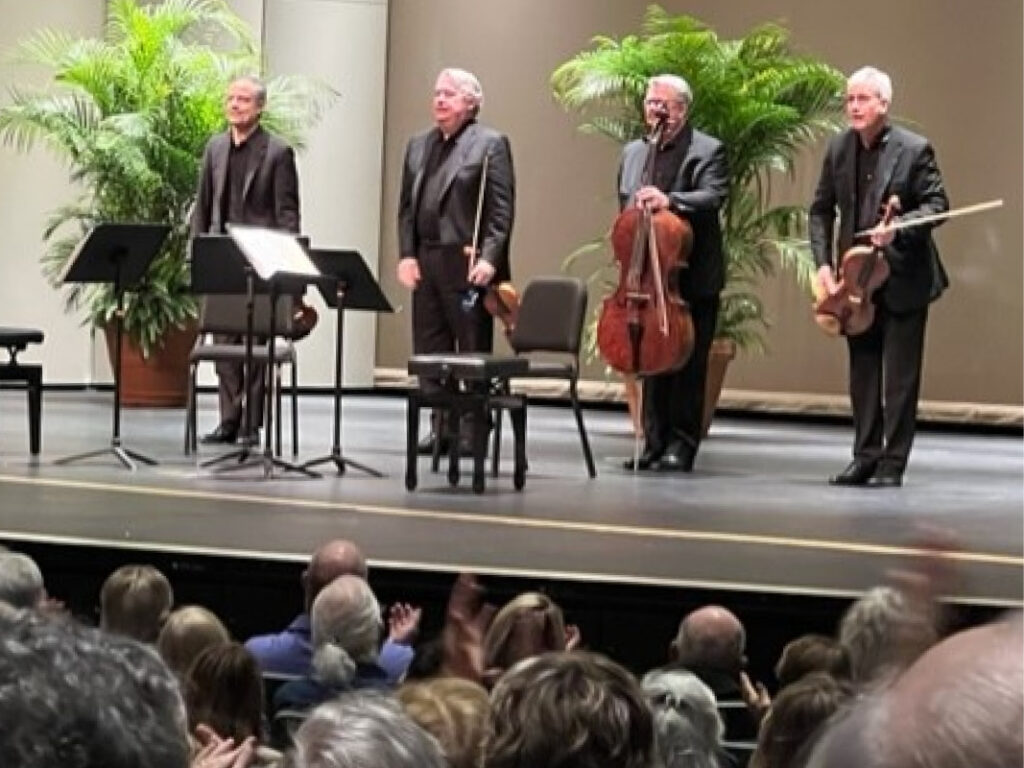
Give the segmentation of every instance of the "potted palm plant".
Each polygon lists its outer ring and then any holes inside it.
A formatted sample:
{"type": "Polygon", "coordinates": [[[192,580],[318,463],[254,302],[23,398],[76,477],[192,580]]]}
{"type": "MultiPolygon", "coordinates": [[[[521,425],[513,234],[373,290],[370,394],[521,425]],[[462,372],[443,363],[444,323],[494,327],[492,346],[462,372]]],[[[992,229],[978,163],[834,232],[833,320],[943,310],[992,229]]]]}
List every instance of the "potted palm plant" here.
{"type": "MultiPolygon", "coordinates": [[[[689,119],[695,127],[720,139],[726,147],[731,175],[729,197],[722,212],[726,279],[709,366],[705,430],[719,396],[725,366],[738,349],[765,350],[763,333],[769,322],[756,291],[759,281],[774,274],[778,265],[792,270],[800,284],[809,288],[815,269],[806,236],[806,213],[803,207],[772,203],[772,181],[778,173],[792,176],[795,157],[824,134],[840,128],[844,75],[826,63],[791,51],[787,29],[775,24],[760,25],[738,40],[723,40],[696,18],[671,15],[658,6],[648,7],[641,34],[621,38],[597,37],[590,47],[558,67],[550,78],[554,96],[564,107],[585,117],[580,130],[609,138],[622,145],[644,134],[642,104],[649,76],[665,73],[678,74],[688,81],[696,96],[689,119]]],[[[607,262],[606,239],[597,239],[579,249],[566,260],[568,270],[596,256],[607,262]]],[[[591,284],[604,285],[605,267],[591,271],[591,284]]]]}
{"type": "MultiPolygon", "coordinates": [[[[203,148],[211,135],[225,127],[222,106],[225,87],[234,75],[259,71],[260,57],[252,34],[224,0],[110,0],[102,39],[78,39],[44,28],[19,43],[14,54],[19,61],[45,66],[53,75],[44,89],[13,88],[0,112],[0,139],[24,152],[41,143],[67,162],[80,195],[52,212],[44,232],[43,272],[56,288],[78,241],[93,225],[104,222],[150,222],[170,224],[172,232],[141,284],[124,296],[123,401],[125,405],[183,405],[187,380],[187,356],[195,336],[196,299],[190,292],[186,255],[189,213],[194,201],[203,148]]],[[[276,78],[267,83],[270,97],[263,123],[296,146],[334,95],[324,86],[302,79],[276,78]]],[[[75,285],[66,289],[67,310],[85,309],[86,321],[97,327],[109,327],[117,305],[110,285],[75,285]]]]}

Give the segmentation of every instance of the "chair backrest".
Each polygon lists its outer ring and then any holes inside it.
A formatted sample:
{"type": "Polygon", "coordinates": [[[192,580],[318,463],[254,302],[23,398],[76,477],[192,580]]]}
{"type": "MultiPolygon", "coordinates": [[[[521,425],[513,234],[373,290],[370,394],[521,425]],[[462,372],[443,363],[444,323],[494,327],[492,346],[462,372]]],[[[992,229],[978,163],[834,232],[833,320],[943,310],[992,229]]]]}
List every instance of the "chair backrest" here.
{"type": "MultiPolygon", "coordinates": [[[[247,299],[246,295],[224,294],[211,294],[203,297],[200,310],[199,327],[200,333],[244,334],[247,328],[246,307],[247,299]]],[[[293,296],[281,294],[278,298],[275,320],[275,335],[288,338],[294,335],[293,322],[293,296]]],[[[267,336],[270,331],[270,296],[265,294],[254,295],[253,319],[253,331],[256,336],[267,336]]]]}
{"type": "Polygon", "coordinates": [[[532,279],[527,285],[522,297],[518,319],[510,339],[510,344],[515,352],[545,351],[566,353],[578,355],[588,299],[585,281],[578,278],[562,276],[543,276],[532,279]]]}

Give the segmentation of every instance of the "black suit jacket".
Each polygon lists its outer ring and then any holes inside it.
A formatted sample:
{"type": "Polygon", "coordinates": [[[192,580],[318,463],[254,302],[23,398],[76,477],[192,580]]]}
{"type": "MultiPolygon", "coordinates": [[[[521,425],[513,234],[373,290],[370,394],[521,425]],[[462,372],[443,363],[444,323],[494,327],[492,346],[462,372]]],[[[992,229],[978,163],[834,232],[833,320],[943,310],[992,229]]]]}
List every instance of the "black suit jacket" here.
{"type": "MultiPolygon", "coordinates": [[[[442,176],[439,223],[441,241],[444,245],[461,248],[472,243],[484,156],[488,157],[488,182],[485,187],[483,208],[478,245],[481,257],[495,267],[495,281],[511,280],[509,260],[510,240],[514,219],[514,175],[509,141],[505,136],[474,121],[467,125],[455,139],[456,145],[438,171],[442,176]]],[[[407,146],[403,168],[398,219],[398,231],[401,257],[417,257],[420,245],[416,230],[416,221],[426,162],[435,143],[441,141],[441,133],[435,128],[411,138],[407,146]]]]}
{"type": "MultiPolygon", "coordinates": [[[[688,145],[670,190],[664,190],[670,199],[670,210],[690,222],[695,236],[688,269],[683,271],[681,288],[683,297],[688,299],[715,296],[724,288],[725,276],[720,210],[726,201],[729,189],[727,160],[724,146],[719,140],[685,125],[676,140],[688,145]]],[[[641,185],[648,144],[645,140],[634,140],[623,149],[618,176],[618,193],[621,209],[632,203],[633,196],[641,185]]]]}
{"type": "MultiPolygon", "coordinates": [[[[241,223],[298,233],[300,229],[300,212],[297,174],[293,149],[284,142],[260,128],[248,140],[253,142],[243,189],[245,220],[241,223]]],[[[191,219],[191,235],[224,232],[223,205],[231,141],[230,130],[212,137],[205,148],[196,202],[191,219]]]]}
{"type": "MultiPolygon", "coordinates": [[[[869,192],[871,209],[876,209],[894,194],[900,199],[899,221],[947,211],[949,204],[933,150],[927,139],[898,126],[891,126],[880,155],[875,181],[869,192]]],[[[809,235],[814,258],[819,267],[828,264],[836,266],[835,249],[844,254],[854,243],[857,210],[856,191],[856,160],[858,136],[853,130],[847,130],[830,140],[809,216],[809,235]],[[839,222],[838,237],[835,228],[837,215],[839,222]]],[[[928,224],[899,231],[884,252],[892,273],[877,299],[892,311],[905,312],[920,309],[937,298],[948,285],[948,279],[931,235],[932,224],[928,224]]]]}

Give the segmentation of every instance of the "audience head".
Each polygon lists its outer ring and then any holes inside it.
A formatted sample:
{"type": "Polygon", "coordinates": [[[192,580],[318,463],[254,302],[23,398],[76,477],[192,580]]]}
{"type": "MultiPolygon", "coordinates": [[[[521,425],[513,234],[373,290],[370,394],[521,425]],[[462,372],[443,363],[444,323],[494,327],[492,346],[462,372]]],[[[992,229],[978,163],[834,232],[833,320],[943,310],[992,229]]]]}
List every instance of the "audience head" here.
{"type": "Polygon", "coordinates": [[[724,607],[711,605],[699,608],[686,615],[680,623],[676,638],[672,641],[669,651],[670,660],[680,666],[696,670],[716,670],[735,676],[746,666],[745,647],[745,630],[739,619],[724,607]]]}
{"type": "Polygon", "coordinates": [[[103,584],[100,595],[100,626],[104,631],[124,635],[150,644],[156,640],[173,604],[173,591],[167,578],[157,569],[148,565],[125,565],[114,571],[103,584]]]}
{"type": "Polygon", "coordinates": [[[188,764],[188,750],[183,707],[176,680],[153,650],[127,638],[110,635],[68,620],[51,618],[31,611],[1,611],[0,616],[0,742],[0,765],[39,768],[185,768],[188,764]]]}
{"type": "Polygon", "coordinates": [[[724,724],[718,712],[716,699],[711,689],[692,673],[682,669],[662,669],[648,672],[640,684],[653,713],[657,748],[664,768],[717,768],[723,749],[724,724]]]}
{"type": "Polygon", "coordinates": [[[190,605],[178,608],[171,612],[163,625],[157,639],[157,650],[171,670],[181,677],[185,676],[190,666],[202,650],[213,645],[230,642],[231,638],[227,629],[215,614],[203,607],[196,605],[190,605]]]}
{"type": "Polygon", "coordinates": [[[849,657],[851,680],[861,686],[871,684],[903,670],[938,639],[933,615],[916,610],[899,590],[889,587],[875,587],[851,605],[840,621],[839,640],[849,657]]]}
{"type": "Polygon", "coordinates": [[[799,764],[798,759],[827,721],[852,698],[853,688],[848,682],[837,680],[826,672],[811,672],[786,687],[777,695],[760,729],[756,751],[751,761],[751,768],[788,768],[799,764]]]}
{"type": "Polygon", "coordinates": [[[859,698],[854,706],[826,730],[806,764],[807,768],[998,768],[1022,765],[1023,745],[1021,723],[1024,718],[1024,633],[1020,613],[1004,620],[955,634],[928,650],[897,678],[890,687],[878,688],[859,698]]]}
{"type": "Polygon", "coordinates": [[[482,686],[462,678],[445,677],[421,682],[407,683],[398,690],[398,700],[411,719],[435,738],[440,746],[449,768],[479,768],[482,758],[483,741],[487,716],[490,706],[487,692],[482,686]]]}
{"type": "Polygon", "coordinates": [[[849,677],[849,660],[845,648],[834,638],[817,634],[807,634],[790,641],[784,648],[775,668],[775,675],[780,688],[790,685],[809,673],[816,672],[826,672],[837,678],[845,679],[849,677]]]}
{"type": "Polygon", "coordinates": [[[626,670],[603,656],[589,652],[573,651],[543,654],[520,662],[499,679],[492,692],[484,765],[491,768],[650,768],[655,754],[652,716],[639,685],[626,670]]]}
{"type": "Polygon", "coordinates": [[[498,672],[510,668],[519,661],[549,651],[560,651],[565,649],[566,633],[563,614],[559,606],[548,596],[538,592],[528,592],[517,596],[496,613],[488,628],[483,641],[484,669],[498,672]]]}
{"type": "Polygon", "coordinates": [[[366,580],[368,576],[368,568],[364,555],[358,546],[349,540],[335,539],[324,544],[313,554],[309,565],[302,575],[302,580],[305,597],[305,610],[309,612],[316,597],[323,588],[339,577],[349,575],[366,580]]]}
{"type": "Polygon", "coordinates": [[[378,692],[359,691],[347,693],[332,701],[316,708],[296,732],[290,766],[294,768],[403,768],[445,768],[445,761],[435,740],[407,716],[393,698],[378,692]]]}
{"type": "Polygon", "coordinates": [[[232,738],[237,745],[250,736],[261,738],[263,715],[263,684],[259,666],[253,655],[240,644],[231,641],[208,646],[198,654],[187,673],[185,688],[189,727],[193,731],[201,723],[211,727],[221,738],[232,738]]]}
{"type": "Polygon", "coordinates": [[[18,552],[0,551],[0,602],[5,602],[15,608],[37,608],[46,598],[46,592],[41,571],[33,559],[27,555],[18,552]]]}
{"type": "Polygon", "coordinates": [[[341,576],[322,589],[313,604],[311,616],[312,640],[314,648],[313,669],[317,678],[328,685],[344,684],[354,677],[357,663],[373,663],[378,656],[382,627],[380,606],[365,579],[354,576],[341,576]]]}

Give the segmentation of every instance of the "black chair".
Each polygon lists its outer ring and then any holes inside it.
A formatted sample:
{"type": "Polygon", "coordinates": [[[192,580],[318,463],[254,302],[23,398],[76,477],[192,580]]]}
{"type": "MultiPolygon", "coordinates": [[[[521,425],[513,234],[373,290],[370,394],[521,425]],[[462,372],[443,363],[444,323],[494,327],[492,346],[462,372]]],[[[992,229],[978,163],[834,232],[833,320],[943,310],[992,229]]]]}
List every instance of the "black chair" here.
{"type": "MultiPolygon", "coordinates": [[[[582,279],[560,276],[536,277],[528,283],[523,293],[517,322],[508,342],[517,356],[531,355],[526,373],[516,373],[511,379],[526,378],[560,379],[568,382],[569,393],[588,473],[591,478],[596,477],[596,470],[582,415],[578,394],[578,385],[582,331],[587,312],[587,292],[585,283],[582,279]],[[543,353],[547,355],[543,360],[532,357],[533,353],[543,353]]],[[[492,459],[495,470],[498,464],[501,435],[501,419],[499,410],[495,423],[492,451],[492,459]]],[[[507,380],[500,385],[508,386],[507,380]]]]}
{"type": "Polygon", "coordinates": [[[8,362],[0,367],[0,381],[24,382],[28,401],[29,434],[30,452],[34,456],[39,454],[41,446],[41,406],[42,384],[42,366],[38,364],[22,364],[17,359],[18,353],[25,350],[29,344],[43,343],[44,337],[43,332],[35,329],[0,327],[0,345],[7,349],[9,356],[8,362]]]}
{"type": "MultiPolygon", "coordinates": [[[[246,296],[230,294],[207,295],[202,300],[199,322],[199,337],[190,357],[190,375],[189,394],[186,408],[185,455],[197,451],[197,407],[198,365],[203,362],[231,362],[242,364],[245,359],[245,343],[214,343],[206,339],[208,334],[245,336],[247,323],[246,296]]],[[[293,297],[289,295],[278,296],[278,306],[275,316],[274,333],[282,342],[275,344],[273,367],[265,366],[266,375],[273,378],[267,385],[273,387],[275,450],[279,457],[282,452],[282,365],[290,365],[292,456],[298,455],[297,358],[294,341],[301,334],[293,325],[293,297]]],[[[254,298],[252,360],[254,364],[267,364],[268,352],[264,340],[271,331],[270,318],[270,300],[268,295],[258,293],[254,298]]]]}

